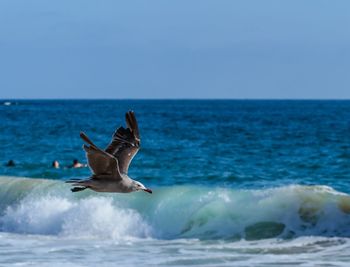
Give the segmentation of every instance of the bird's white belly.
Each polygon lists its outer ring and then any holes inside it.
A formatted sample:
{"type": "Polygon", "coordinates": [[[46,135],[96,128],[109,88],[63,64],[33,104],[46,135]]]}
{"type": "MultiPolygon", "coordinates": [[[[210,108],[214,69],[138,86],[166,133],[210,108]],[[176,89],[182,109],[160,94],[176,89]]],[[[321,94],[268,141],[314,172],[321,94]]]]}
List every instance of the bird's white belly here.
{"type": "Polygon", "coordinates": [[[126,187],[123,183],[119,181],[115,181],[107,179],[103,180],[92,179],[89,184],[90,188],[95,191],[100,192],[115,192],[119,193],[123,192],[124,193],[131,192],[132,190],[126,187]]]}

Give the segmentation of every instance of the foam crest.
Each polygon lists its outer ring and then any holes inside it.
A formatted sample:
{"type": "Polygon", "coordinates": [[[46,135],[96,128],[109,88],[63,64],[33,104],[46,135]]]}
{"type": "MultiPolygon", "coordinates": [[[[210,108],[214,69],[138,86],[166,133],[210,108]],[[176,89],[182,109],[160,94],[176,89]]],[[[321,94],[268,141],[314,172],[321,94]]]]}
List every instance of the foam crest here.
{"type": "Polygon", "coordinates": [[[48,197],[44,199],[32,200],[27,198],[23,199],[18,205],[10,206],[6,209],[4,216],[1,219],[2,229],[4,231],[33,234],[57,234],[61,231],[65,218],[66,213],[73,208],[74,205],[67,200],[55,197],[48,197]]]}
{"type": "Polygon", "coordinates": [[[66,218],[62,226],[62,234],[70,236],[91,236],[116,239],[132,237],[142,238],[150,236],[150,227],[145,223],[140,215],[134,210],[122,208],[113,204],[112,198],[98,197],[93,197],[87,199],[81,200],[71,209],[66,214],[66,218]]]}
{"type": "Polygon", "coordinates": [[[90,238],[98,237],[99,238],[117,239],[137,237],[148,237],[150,229],[137,212],[132,210],[119,208],[114,205],[111,198],[99,197],[92,197],[73,202],[75,201],[64,198],[47,196],[38,198],[24,198],[19,204],[8,207],[1,219],[2,230],[4,231],[31,234],[57,235],[69,237],[90,238]]]}

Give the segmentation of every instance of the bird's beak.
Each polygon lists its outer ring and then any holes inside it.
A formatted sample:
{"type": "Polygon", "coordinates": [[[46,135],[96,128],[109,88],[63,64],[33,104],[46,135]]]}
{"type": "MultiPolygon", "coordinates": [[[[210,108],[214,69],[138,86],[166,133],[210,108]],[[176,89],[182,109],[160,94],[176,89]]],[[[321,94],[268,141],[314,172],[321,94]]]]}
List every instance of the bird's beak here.
{"type": "Polygon", "coordinates": [[[146,192],[147,192],[151,194],[152,194],[152,190],[147,188],[142,190],[146,192]]]}

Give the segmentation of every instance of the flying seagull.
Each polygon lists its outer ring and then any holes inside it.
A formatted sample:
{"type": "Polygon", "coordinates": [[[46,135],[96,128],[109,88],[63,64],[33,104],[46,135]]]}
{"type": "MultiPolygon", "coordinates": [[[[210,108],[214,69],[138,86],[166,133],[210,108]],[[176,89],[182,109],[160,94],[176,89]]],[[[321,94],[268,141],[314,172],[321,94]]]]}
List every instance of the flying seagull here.
{"type": "Polygon", "coordinates": [[[104,151],[98,147],[89,139],[85,133],[81,132],[80,136],[88,145],[84,144],[83,148],[86,152],[88,163],[93,175],[87,180],[82,180],[74,179],[66,182],[73,184],[72,192],[76,192],[88,189],[99,192],[105,192],[128,193],[142,190],[152,194],[152,190],[147,188],[141,183],[132,179],[128,175],[128,170],[130,163],[140,147],[140,138],[138,126],[135,115],[133,111],[126,112],[126,128],[120,126],[114,133],[110,143],[104,151]]]}

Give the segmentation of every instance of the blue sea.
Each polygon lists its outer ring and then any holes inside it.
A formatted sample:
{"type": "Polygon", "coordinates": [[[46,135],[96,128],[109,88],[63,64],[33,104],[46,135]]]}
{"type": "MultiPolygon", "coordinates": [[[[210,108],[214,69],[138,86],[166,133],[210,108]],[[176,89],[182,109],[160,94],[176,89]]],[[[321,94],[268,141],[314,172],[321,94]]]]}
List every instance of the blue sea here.
{"type": "Polygon", "coordinates": [[[0,266],[229,266],[350,266],[350,101],[161,100],[0,100],[0,266]],[[127,110],[134,110],[138,120],[141,134],[141,148],[130,166],[129,175],[153,190],[153,195],[142,192],[127,194],[97,193],[89,190],[73,193],[64,181],[73,178],[87,178],[91,174],[88,168],[73,169],[68,167],[74,159],[87,163],[78,132],[83,131],[98,145],[103,148],[107,146],[115,129],[125,124],[124,115],[127,110]],[[57,170],[50,166],[57,159],[61,167],[57,170]],[[11,159],[15,161],[15,167],[4,166],[11,159]]]}

